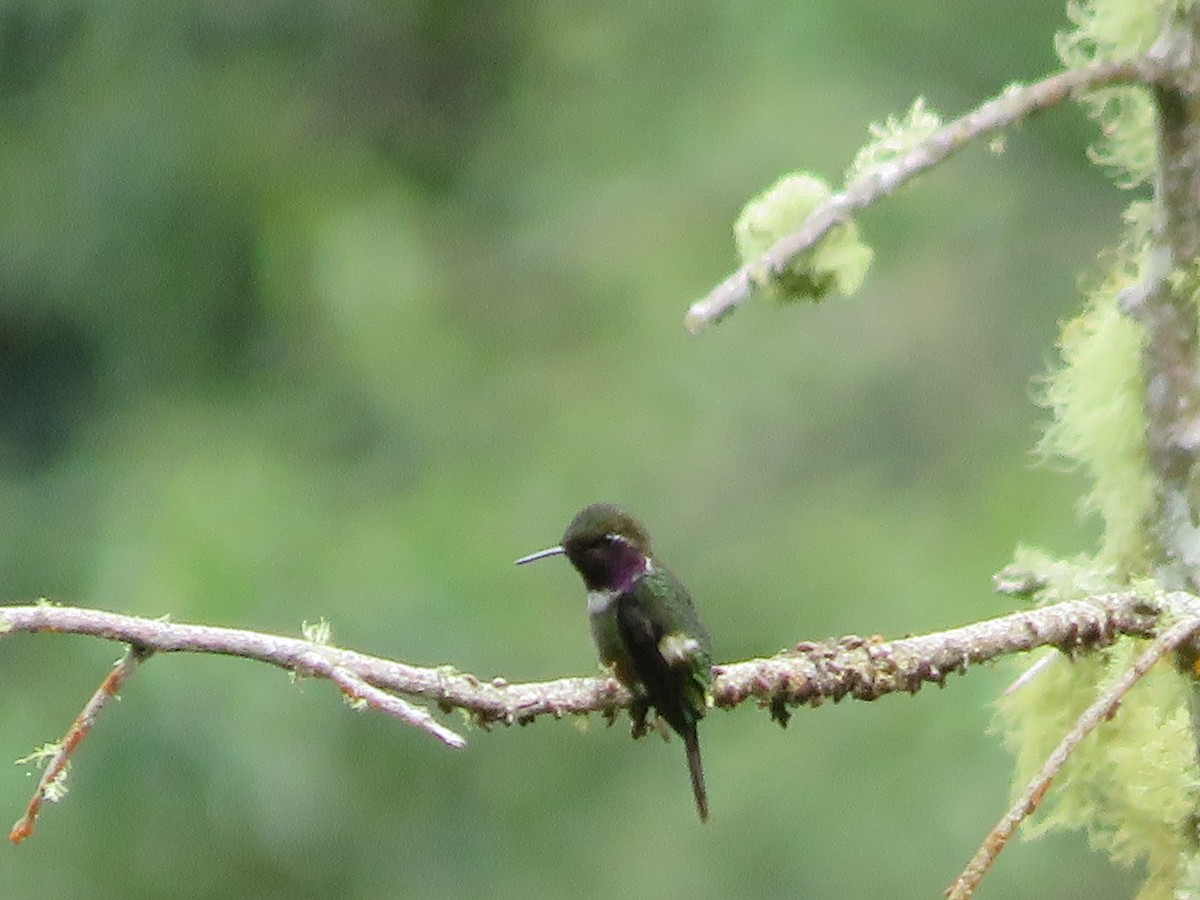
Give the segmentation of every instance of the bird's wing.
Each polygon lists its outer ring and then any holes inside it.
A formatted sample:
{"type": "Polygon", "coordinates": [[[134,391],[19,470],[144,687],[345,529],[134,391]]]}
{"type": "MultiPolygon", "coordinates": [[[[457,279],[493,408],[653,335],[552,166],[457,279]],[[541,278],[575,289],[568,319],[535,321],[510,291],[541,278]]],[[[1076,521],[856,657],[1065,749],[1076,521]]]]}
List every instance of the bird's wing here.
{"type": "Polygon", "coordinates": [[[671,726],[682,733],[703,716],[707,706],[707,690],[711,674],[710,637],[696,615],[690,596],[680,582],[665,569],[655,569],[638,580],[618,604],[617,615],[618,628],[639,679],[645,688],[651,702],[671,726]]]}

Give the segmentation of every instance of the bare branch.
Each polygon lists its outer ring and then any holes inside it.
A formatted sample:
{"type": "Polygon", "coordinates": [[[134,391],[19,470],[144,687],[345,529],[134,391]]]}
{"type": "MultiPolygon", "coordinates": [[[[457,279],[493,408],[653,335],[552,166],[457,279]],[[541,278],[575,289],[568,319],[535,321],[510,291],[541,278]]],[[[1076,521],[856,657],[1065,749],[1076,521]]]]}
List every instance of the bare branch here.
{"type": "MultiPolygon", "coordinates": [[[[924,682],[941,684],[949,674],[990,659],[1043,646],[1055,646],[1067,652],[1108,645],[1121,635],[1153,636],[1159,615],[1190,612],[1195,599],[1181,591],[1144,598],[1129,592],[1060,603],[936,633],[892,641],[846,637],[819,643],[803,643],[777,656],[716,666],[712,690],[716,706],[731,708],[752,697],[774,708],[846,698],[874,699],[893,692],[916,692],[924,682]]],[[[161,653],[186,652],[222,654],[261,661],[299,674],[330,678],[337,669],[386,692],[435,701],[443,710],[458,708],[468,711],[476,724],[525,724],[539,717],[596,712],[611,713],[629,705],[630,694],[612,678],[567,678],[554,681],[512,684],[500,678],[488,681],[450,667],[423,668],[292,637],[126,616],[99,610],[40,605],[0,608],[0,630],[85,634],[128,643],[161,653]]]]}
{"type": "MultiPolygon", "coordinates": [[[[0,639],[17,631],[86,634],[129,644],[131,649],[108,677],[76,721],[46,772],[25,816],[14,825],[10,838],[15,844],[29,835],[42,801],[99,712],[141,661],[153,653],[191,652],[230,655],[268,663],[297,674],[328,678],[351,700],[361,700],[431,734],[453,748],[466,745],[462,737],[395,695],[400,694],[436,701],[442,710],[464,709],[477,725],[528,723],[540,716],[600,712],[610,716],[630,704],[630,694],[612,678],[569,678],[551,682],[511,684],[499,678],[486,682],[450,667],[420,668],[307,640],[255,632],[146,619],[97,610],[43,605],[0,608],[0,639]]],[[[950,673],[965,673],[971,664],[1048,645],[1069,653],[1110,644],[1122,635],[1153,636],[1163,616],[1200,618],[1200,599],[1180,591],[1143,598],[1131,593],[1117,593],[1020,612],[942,632],[892,641],[846,637],[821,643],[803,643],[774,657],[715,666],[712,690],[716,706],[731,708],[752,697],[785,725],[792,706],[850,697],[871,700],[896,691],[915,693],[927,681],[941,685],[950,673]]]]}
{"type": "Polygon", "coordinates": [[[145,659],[153,652],[135,645],[129,647],[126,653],[114,666],[72,724],[45,767],[36,789],[23,815],[11,828],[7,839],[14,844],[19,844],[33,833],[36,819],[44,802],[51,797],[52,788],[64,778],[74,752],[93,727],[99,714],[111,699],[116,696],[125,682],[145,659]]]}
{"type": "Polygon", "coordinates": [[[1010,127],[1036,113],[1097,88],[1120,83],[1154,83],[1163,77],[1163,70],[1154,59],[1137,59],[1125,61],[1094,63],[1083,68],[1065,71],[1029,85],[1011,85],[1000,95],[940,129],[898,161],[858,179],[814,209],[799,230],[777,241],[761,258],[743,266],[688,308],[684,326],[694,334],[725,317],[751,295],[762,272],[771,278],[786,270],[799,256],[854,213],[886,197],[911,178],[930,169],[975,140],[1010,127]]]}
{"type": "Polygon", "coordinates": [[[1123,698],[1133,686],[1155,663],[1179,647],[1200,629],[1200,617],[1193,613],[1164,631],[1111,686],[1104,691],[1078,718],[1022,794],[985,838],[973,858],[945,893],[952,900],[966,900],[973,895],[980,882],[1021,822],[1036,810],[1054,778],[1083,739],[1098,726],[1115,715],[1123,698]]]}

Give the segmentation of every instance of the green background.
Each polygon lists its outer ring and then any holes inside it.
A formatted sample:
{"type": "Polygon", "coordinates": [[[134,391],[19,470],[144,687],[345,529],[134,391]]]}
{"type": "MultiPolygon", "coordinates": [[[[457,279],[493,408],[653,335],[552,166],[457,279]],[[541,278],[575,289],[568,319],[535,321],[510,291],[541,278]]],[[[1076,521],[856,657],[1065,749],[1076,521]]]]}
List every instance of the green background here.
{"type": "MultiPolygon", "coordinates": [[[[683,5],[214,0],[194,2],[4,2],[0,8],[0,561],[4,602],[55,601],[296,635],[302,620],[331,619],[337,644],[516,681],[595,673],[578,578],[562,560],[516,570],[513,558],[556,541],[577,508],[599,499],[623,502],[647,523],[662,556],[691,588],[723,661],[770,654],[802,639],[936,630],[1008,611],[989,583],[1020,540],[1066,554],[1090,547],[1095,529],[1076,515],[1080,478],[1034,465],[1036,377],[1052,362],[1057,325],[1078,304],[1077,277],[1097,277],[1096,252],[1115,240],[1125,199],[1084,158],[1093,130],[1076,107],[1057,110],[1009,135],[1003,155],[974,147],[859,219],[876,261],[859,296],[784,309],[756,301],[699,339],[682,330],[685,307],[735,267],[730,229],[741,204],[789,170],[806,167],[836,180],[875,122],[921,96],[948,116],[1055,67],[1051,32],[1066,24],[1062,9],[1046,3],[705,2],[683,5]]],[[[713,821],[696,823],[680,743],[629,742],[625,727],[550,722],[469,736],[459,753],[378,713],[350,713],[331,685],[224,658],[157,657],[140,671],[79,752],[67,802],[47,810],[26,845],[0,848],[2,897],[327,898],[579,896],[936,897],[1007,804],[1009,761],[990,725],[991,704],[1017,667],[980,668],[936,691],[799,711],[785,732],[750,705],[709,716],[702,729],[713,821]]],[[[13,635],[0,640],[0,764],[60,736],[121,648],[83,637],[13,635]]],[[[1010,847],[985,885],[989,897],[1126,897],[1135,883],[1069,835],[1010,847]]],[[[0,765],[0,812],[16,819],[37,776],[0,765]]]]}

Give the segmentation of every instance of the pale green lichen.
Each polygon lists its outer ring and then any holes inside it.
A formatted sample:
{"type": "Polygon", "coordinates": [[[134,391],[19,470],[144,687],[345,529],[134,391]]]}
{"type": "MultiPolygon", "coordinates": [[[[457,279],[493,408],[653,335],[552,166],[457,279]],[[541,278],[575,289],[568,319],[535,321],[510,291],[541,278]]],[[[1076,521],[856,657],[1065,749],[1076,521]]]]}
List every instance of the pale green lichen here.
{"type": "Polygon", "coordinates": [[[1115,298],[1125,281],[1115,279],[1091,294],[1084,313],[1064,325],[1059,344],[1064,365],[1046,379],[1041,399],[1054,415],[1037,448],[1041,456],[1081,467],[1089,477],[1091,487],[1082,502],[1083,509],[1100,514],[1104,527],[1098,562],[1130,572],[1142,572],[1149,563],[1149,544],[1145,524],[1154,507],[1154,482],[1146,461],[1142,378],[1140,366],[1142,327],[1120,311],[1115,298]]]}
{"type": "Polygon", "coordinates": [[[302,621],[302,634],[306,640],[321,646],[328,646],[332,639],[332,624],[322,616],[315,622],[302,621]]]}
{"type": "Polygon", "coordinates": [[[1143,54],[1149,49],[1160,34],[1165,14],[1175,7],[1174,3],[1121,0],[1070,0],[1066,7],[1067,17],[1075,27],[1055,34],[1055,48],[1062,62],[1067,66],[1078,67],[1097,59],[1123,59],[1143,54]]]}
{"type": "Polygon", "coordinates": [[[1115,567],[1098,565],[1094,559],[1081,555],[1071,560],[1059,559],[1038,548],[1019,544],[1014,553],[1013,560],[997,578],[1018,579],[1029,587],[1024,591],[1008,591],[1028,596],[1040,605],[1098,595],[1123,587],[1115,567]]]}
{"type": "MultiPolygon", "coordinates": [[[[1107,853],[1113,861],[1127,866],[1143,860],[1148,876],[1140,897],[1171,896],[1162,890],[1177,882],[1187,846],[1187,824],[1196,804],[1200,774],[1197,770],[1188,709],[1189,684],[1167,660],[1154,667],[1127,695],[1116,717],[1088,736],[1075,750],[1024,834],[1031,838],[1054,828],[1086,831],[1090,845],[1107,853]]],[[[1006,741],[1016,758],[1015,785],[1022,786],[1030,781],[1079,715],[1111,681],[1125,671],[1145,646],[1145,642],[1131,639],[1072,660],[1063,655],[1020,689],[1000,700],[999,715],[1006,741]]]]}
{"type": "MultiPolygon", "coordinates": [[[[1156,490],[1145,447],[1144,382],[1141,357],[1145,329],[1122,308],[1158,277],[1148,251],[1157,210],[1147,201],[1134,201],[1125,214],[1125,233],[1118,249],[1110,255],[1109,275],[1089,292],[1081,315],[1063,325],[1060,343],[1063,365],[1047,378],[1041,398],[1054,416],[1038,447],[1041,456],[1079,467],[1090,481],[1082,507],[1099,515],[1104,528],[1096,557],[1066,563],[1023,548],[1004,575],[1006,585],[1040,603],[1077,598],[1119,587],[1154,593],[1156,490]]],[[[1144,900],[1167,898],[1198,880],[1192,872],[1194,819],[1200,800],[1200,777],[1189,705],[1196,681],[1164,659],[1125,696],[1117,715],[1084,740],[1055,780],[1026,836],[1057,828],[1085,831],[1091,845],[1122,865],[1143,863],[1147,873],[1139,895],[1144,900]]],[[[1084,709],[1134,661],[1146,642],[1125,638],[1113,646],[1070,659],[1061,654],[1000,702],[999,718],[1016,763],[1015,791],[1022,790],[1084,709]]],[[[1058,36],[1057,47],[1065,64],[1075,67],[1094,60],[1128,58],[1148,50],[1175,4],[1094,0],[1072,3],[1067,10],[1077,29],[1058,36]]],[[[1134,88],[1097,90],[1085,102],[1105,137],[1091,158],[1110,169],[1122,187],[1152,182],[1158,165],[1152,105],[1144,91],[1134,88]]],[[[1174,273],[1166,280],[1172,291],[1191,291],[1191,273],[1174,273]]]]}
{"type": "Polygon", "coordinates": [[[20,765],[34,765],[38,768],[42,768],[48,761],[52,759],[60,753],[62,749],[62,742],[50,742],[40,746],[27,756],[15,760],[13,764],[20,765]]]}
{"type": "MultiPolygon", "coordinates": [[[[861,286],[873,255],[871,249],[859,239],[857,227],[848,221],[833,228],[813,247],[803,253],[781,274],[756,273],[755,278],[758,287],[781,301],[819,300],[831,293],[850,296],[861,286]]],[[[808,173],[794,173],[785,177],[745,206],[734,227],[737,249],[743,263],[753,266],[773,244],[782,238],[797,231],[816,207],[833,194],[826,181],[808,173]]]]}
{"type": "Polygon", "coordinates": [[[1140,364],[1144,328],[1121,309],[1121,295],[1146,281],[1146,251],[1153,210],[1141,200],[1130,205],[1124,216],[1126,231],[1120,247],[1110,255],[1110,274],[1090,291],[1081,314],[1063,325],[1058,343],[1063,365],[1046,378],[1040,400],[1054,415],[1037,447],[1041,457],[1081,468],[1091,480],[1081,504],[1085,512],[1097,512],[1105,525],[1097,561],[1133,576],[1145,572],[1151,564],[1151,542],[1146,525],[1155,509],[1154,480],[1148,465],[1145,446],[1144,381],[1140,364]]]}
{"type": "MultiPolygon", "coordinates": [[[[1165,15],[1175,4],[1125,0],[1089,0],[1068,3],[1067,14],[1076,28],[1056,34],[1055,47],[1064,64],[1070,67],[1079,67],[1093,61],[1126,59],[1144,54],[1159,36],[1165,15]]],[[[1130,188],[1149,182],[1153,177],[1157,164],[1154,124],[1155,112],[1149,93],[1139,88],[1127,85],[1094,91],[1083,101],[1090,115],[1101,124],[1103,140],[1090,150],[1093,161],[1114,170],[1119,186],[1130,188]]]]}
{"type": "MultiPolygon", "coordinates": [[[[50,742],[42,745],[26,756],[13,761],[17,765],[34,765],[39,769],[43,768],[62,752],[63,746],[60,742],[50,742]]],[[[47,802],[56,803],[66,797],[69,791],[68,777],[71,770],[71,762],[68,760],[54,778],[46,784],[42,791],[43,796],[47,802]]]]}
{"type": "Polygon", "coordinates": [[[943,124],[941,117],[927,106],[924,97],[918,97],[903,117],[888,116],[883,123],[872,123],[867,127],[872,139],[859,150],[846,173],[847,183],[876,172],[904,158],[910,151],[926,142],[943,124]]]}

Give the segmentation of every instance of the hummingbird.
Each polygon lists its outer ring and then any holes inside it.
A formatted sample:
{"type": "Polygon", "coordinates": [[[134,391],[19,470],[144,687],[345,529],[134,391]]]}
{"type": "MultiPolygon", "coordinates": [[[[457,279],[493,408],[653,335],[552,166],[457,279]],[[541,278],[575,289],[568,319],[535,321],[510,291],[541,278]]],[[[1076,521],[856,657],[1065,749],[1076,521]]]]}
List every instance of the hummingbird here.
{"type": "Polygon", "coordinates": [[[634,696],[630,711],[635,738],[646,732],[645,718],[650,707],[683,739],[699,818],[704,823],[708,818],[708,807],[696,723],[706,714],[711,676],[711,637],[697,614],[687,588],[652,554],[649,537],[642,525],[621,507],[599,502],[582,509],[570,522],[560,544],[515,560],[518,565],[564,554],[581,576],[587,592],[587,608],[592,636],[601,661],[634,696]]]}

